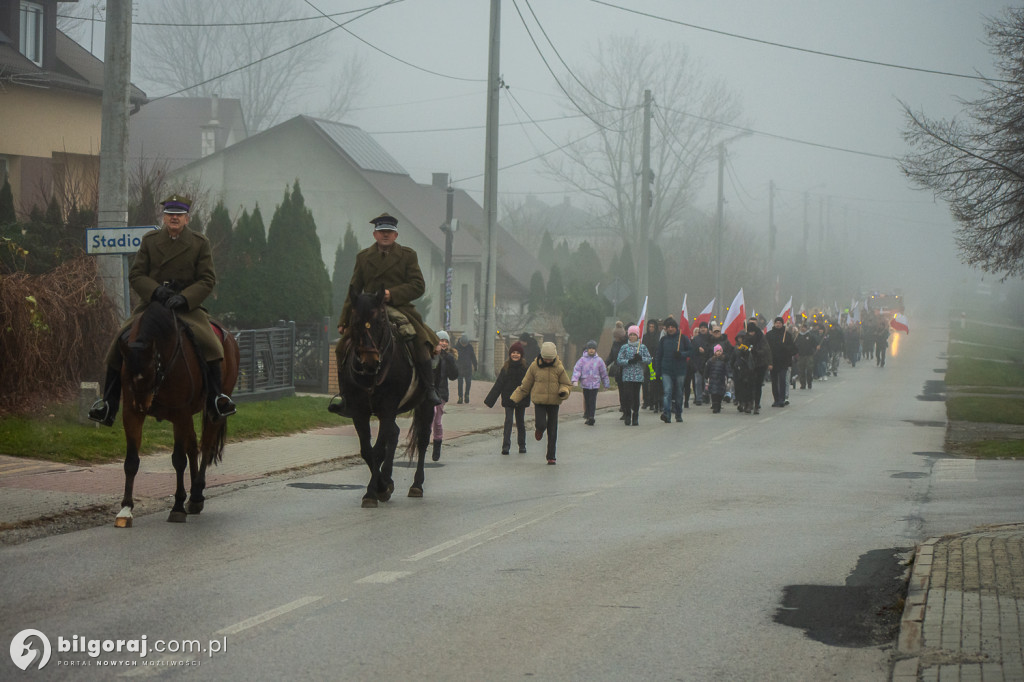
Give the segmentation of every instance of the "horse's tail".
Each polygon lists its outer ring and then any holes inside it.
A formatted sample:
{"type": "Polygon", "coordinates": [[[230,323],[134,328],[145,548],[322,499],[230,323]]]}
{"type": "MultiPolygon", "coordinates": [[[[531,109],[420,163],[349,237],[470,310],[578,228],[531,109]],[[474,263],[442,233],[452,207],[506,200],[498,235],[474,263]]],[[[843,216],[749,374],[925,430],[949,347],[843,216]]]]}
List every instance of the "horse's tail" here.
{"type": "Polygon", "coordinates": [[[207,464],[217,464],[223,460],[223,452],[226,444],[227,426],[227,421],[223,417],[219,422],[213,423],[209,422],[204,409],[204,429],[202,438],[204,447],[202,448],[204,458],[206,458],[207,464]]]}

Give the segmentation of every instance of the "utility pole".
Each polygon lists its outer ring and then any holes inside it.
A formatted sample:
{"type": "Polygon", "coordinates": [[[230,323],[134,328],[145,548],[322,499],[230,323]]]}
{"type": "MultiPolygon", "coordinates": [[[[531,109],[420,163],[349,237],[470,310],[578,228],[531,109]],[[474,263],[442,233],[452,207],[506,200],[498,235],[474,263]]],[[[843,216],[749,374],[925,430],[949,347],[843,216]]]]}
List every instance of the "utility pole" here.
{"type": "Polygon", "coordinates": [[[805,190],[803,194],[803,231],[802,252],[800,272],[801,274],[801,304],[807,301],[808,292],[807,287],[808,283],[807,273],[809,265],[808,260],[809,221],[808,219],[809,197],[809,192],[805,190]]]}
{"type": "Polygon", "coordinates": [[[445,278],[444,301],[444,321],[443,328],[447,331],[451,331],[451,311],[453,271],[452,264],[453,239],[455,228],[453,221],[454,192],[449,175],[447,184],[446,197],[446,212],[445,223],[441,228],[445,235],[445,259],[444,264],[445,278]]]}
{"type": "Polygon", "coordinates": [[[482,372],[485,378],[495,379],[494,346],[496,328],[497,209],[497,167],[498,145],[499,95],[502,84],[499,73],[500,43],[500,21],[501,5],[500,0],[491,0],[490,10],[489,52],[486,121],[486,131],[483,208],[486,221],[485,287],[483,304],[484,314],[480,343],[482,356],[482,372]]]}
{"type": "Polygon", "coordinates": [[[644,93],[644,107],[642,137],[642,170],[640,212],[640,250],[636,281],[637,287],[636,291],[638,304],[641,297],[645,295],[650,291],[649,261],[649,229],[650,211],[652,200],[651,186],[652,172],[650,166],[650,153],[651,113],[652,97],[651,92],[648,88],[644,93]]]}
{"type": "Polygon", "coordinates": [[[719,141],[718,146],[717,198],[715,248],[716,263],[715,268],[715,307],[718,312],[716,318],[720,324],[724,321],[721,285],[722,256],[724,223],[724,180],[725,146],[724,141],[719,141]]]}
{"type": "MultiPolygon", "coordinates": [[[[132,6],[131,0],[108,0],[104,60],[104,88],[102,98],[102,113],[97,227],[127,227],[128,157],[128,134],[129,124],[132,6]]],[[[126,255],[98,255],[98,266],[105,290],[112,300],[118,302],[120,317],[127,318],[130,308],[130,297],[127,280],[126,255]]]]}
{"type": "Polygon", "coordinates": [[[770,179],[769,186],[769,274],[774,270],[774,254],[776,246],[776,227],[774,221],[774,198],[775,188],[774,181],[770,179]]]}

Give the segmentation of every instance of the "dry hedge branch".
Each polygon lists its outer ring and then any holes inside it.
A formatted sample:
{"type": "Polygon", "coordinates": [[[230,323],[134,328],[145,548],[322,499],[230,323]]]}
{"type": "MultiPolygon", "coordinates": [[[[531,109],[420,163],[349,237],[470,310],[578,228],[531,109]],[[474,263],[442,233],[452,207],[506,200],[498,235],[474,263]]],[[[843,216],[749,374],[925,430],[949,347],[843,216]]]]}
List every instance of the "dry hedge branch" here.
{"type": "Polygon", "coordinates": [[[104,354],[119,325],[116,305],[105,295],[94,258],[84,255],[62,264],[50,272],[36,276],[19,273],[0,276],[0,413],[14,413],[30,411],[49,401],[66,399],[78,391],[79,382],[85,379],[102,378],[104,354]]]}

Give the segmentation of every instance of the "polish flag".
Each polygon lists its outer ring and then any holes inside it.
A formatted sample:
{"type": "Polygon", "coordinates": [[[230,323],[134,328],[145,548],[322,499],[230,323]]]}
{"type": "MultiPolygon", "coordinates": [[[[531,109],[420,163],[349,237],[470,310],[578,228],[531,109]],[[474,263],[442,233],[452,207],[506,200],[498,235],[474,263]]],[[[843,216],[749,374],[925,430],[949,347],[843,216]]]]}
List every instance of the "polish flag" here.
{"type": "Polygon", "coordinates": [[[792,322],[792,296],[781,311],[779,316],[782,317],[785,324],[788,325],[792,322]]]}
{"type": "Polygon", "coordinates": [[[710,323],[713,307],[715,303],[714,297],[710,302],[697,317],[693,328],[699,327],[702,322],[710,323]]]}
{"type": "Polygon", "coordinates": [[[723,332],[727,337],[731,343],[735,345],[735,339],[737,334],[744,329],[746,318],[743,291],[741,287],[728,310],[723,327],[723,332]]]}
{"type": "Polygon", "coordinates": [[[679,322],[679,330],[681,335],[685,335],[688,339],[691,335],[690,323],[688,318],[687,295],[684,293],[684,299],[681,310],[679,322]]]}
{"type": "Polygon", "coordinates": [[[895,313],[893,318],[889,323],[891,328],[898,332],[903,332],[909,335],[909,325],[906,316],[900,313],[895,313]]]}
{"type": "Polygon", "coordinates": [[[640,334],[640,338],[641,342],[645,330],[646,324],[646,317],[648,302],[648,298],[646,295],[638,323],[640,334]]]}

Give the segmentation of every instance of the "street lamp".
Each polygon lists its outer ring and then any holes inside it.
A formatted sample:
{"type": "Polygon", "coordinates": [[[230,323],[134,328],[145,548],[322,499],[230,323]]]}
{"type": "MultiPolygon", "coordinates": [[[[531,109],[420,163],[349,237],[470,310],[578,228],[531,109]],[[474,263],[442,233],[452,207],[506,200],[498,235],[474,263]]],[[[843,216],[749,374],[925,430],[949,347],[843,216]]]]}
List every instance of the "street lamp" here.
{"type": "Polygon", "coordinates": [[[719,312],[718,320],[724,319],[723,310],[723,303],[721,287],[722,255],[722,244],[724,228],[724,179],[725,145],[737,139],[751,135],[751,131],[743,131],[718,143],[718,185],[715,246],[716,259],[715,274],[715,304],[719,312]]]}

